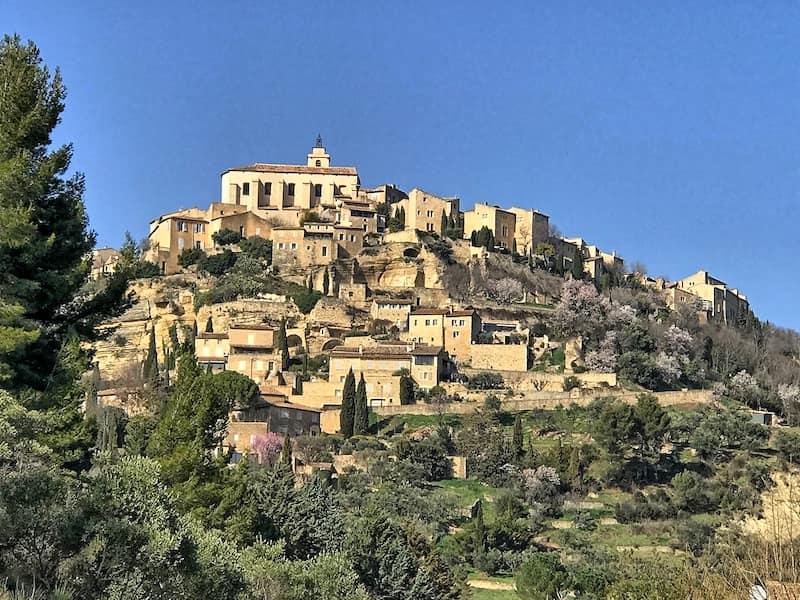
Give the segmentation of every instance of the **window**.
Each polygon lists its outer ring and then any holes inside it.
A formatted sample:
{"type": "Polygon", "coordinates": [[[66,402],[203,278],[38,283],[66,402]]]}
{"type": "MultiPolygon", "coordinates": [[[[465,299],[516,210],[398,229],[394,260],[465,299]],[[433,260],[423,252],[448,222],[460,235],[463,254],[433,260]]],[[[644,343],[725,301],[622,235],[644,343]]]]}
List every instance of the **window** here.
{"type": "Polygon", "coordinates": [[[200,241],[195,241],[195,248],[199,250],[202,250],[202,242],[200,241]]]}
{"type": "Polygon", "coordinates": [[[453,331],[453,338],[456,338],[460,336],[460,331],[453,331]]]}
{"type": "Polygon", "coordinates": [[[436,326],[438,325],[438,319],[433,319],[433,325],[436,326]]]}
{"type": "Polygon", "coordinates": [[[297,248],[297,243],[291,243],[291,248],[292,250],[296,250],[297,248]]]}
{"type": "Polygon", "coordinates": [[[294,196],[295,194],[295,185],[294,183],[290,183],[289,185],[288,183],[288,195],[290,196],[294,196]]]}
{"type": "Polygon", "coordinates": [[[432,210],[428,210],[426,214],[427,217],[432,218],[433,216],[433,212],[432,210]]]}
{"type": "Polygon", "coordinates": [[[245,230],[244,226],[240,226],[239,229],[239,233],[242,238],[246,237],[245,234],[245,230]]]}
{"type": "Polygon", "coordinates": [[[345,235],[342,233],[340,233],[339,236],[339,241],[343,241],[345,239],[345,235]]]}
{"type": "Polygon", "coordinates": [[[262,185],[264,185],[264,194],[266,195],[270,195],[271,193],[271,182],[266,182],[262,185]]]}
{"type": "Polygon", "coordinates": [[[429,374],[426,370],[422,375],[423,375],[423,380],[428,380],[429,378],[429,374]]]}
{"type": "Polygon", "coordinates": [[[425,326],[430,326],[430,319],[426,319],[425,322],[425,326]]]}
{"type": "Polygon", "coordinates": [[[185,221],[177,221],[176,225],[177,231],[182,232],[187,231],[187,225],[185,221]]]}
{"type": "Polygon", "coordinates": [[[249,195],[250,193],[250,182],[246,182],[242,184],[242,194],[245,195],[249,195]]]}
{"type": "Polygon", "coordinates": [[[318,198],[322,197],[322,185],[320,184],[315,184],[314,187],[314,196],[318,198]]]}
{"type": "Polygon", "coordinates": [[[328,250],[327,246],[323,246],[321,250],[322,250],[321,253],[323,257],[327,256],[328,252],[328,250]]]}
{"type": "Polygon", "coordinates": [[[184,239],[182,238],[178,238],[178,249],[183,249],[184,247],[184,239]]]}
{"type": "Polygon", "coordinates": [[[282,242],[281,241],[278,245],[278,249],[282,250],[283,248],[284,250],[284,243],[282,242]]]}
{"type": "Polygon", "coordinates": [[[342,375],[341,377],[340,375],[340,383],[344,382],[346,376],[342,375]]]}
{"type": "Polygon", "coordinates": [[[194,232],[197,233],[202,233],[204,230],[204,224],[202,223],[194,223],[194,232]]]}
{"type": "Polygon", "coordinates": [[[321,167],[321,160],[317,159],[315,162],[315,166],[317,167],[321,167]]]}
{"type": "Polygon", "coordinates": [[[354,235],[350,235],[350,240],[351,242],[355,242],[356,240],[356,236],[354,235]]]}
{"type": "Polygon", "coordinates": [[[421,366],[434,366],[434,356],[416,356],[415,361],[416,365],[421,366]]]}
{"type": "Polygon", "coordinates": [[[459,322],[459,326],[463,326],[465,325],[465,321],[464,319],[460,319],[459,322]]]}
{"type": "Polygon", "coordinates": [[[283,419],[288,419],[289,417],[289,413],[288,409],[281,409],[280,414],[280,418],[283,419]]]}

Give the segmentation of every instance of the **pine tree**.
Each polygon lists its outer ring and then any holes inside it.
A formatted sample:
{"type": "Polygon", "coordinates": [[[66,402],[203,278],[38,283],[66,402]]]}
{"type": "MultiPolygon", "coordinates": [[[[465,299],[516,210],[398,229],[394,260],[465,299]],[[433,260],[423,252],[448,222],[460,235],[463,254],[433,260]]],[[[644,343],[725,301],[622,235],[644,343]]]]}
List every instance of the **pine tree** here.
{"type": "Polygon", "coordinates": [[[155,384],[158,380],[159,372],[157,352],[156,347],[155,328],[151,326],[148,350],[146,356],[143,366],[143,373],[145,380],[151,384],[155,384]]]}
{"type": "Polygon", "coordinates": [[[284,442],[280,457],[280,462],[290,467],[292,466],[292,454],[293,452],[291,438],[289,434],[287,433],[284,438],[284,442]]]}
{"type": "Polygon", "coordinates": [[[354,420],[353,431],[354,435],[363,435],[367,434],[369,425],[368,409],[368,405],[365,380],[362,372],[357,388],[355,398],[354,420]]]}
{"type": "Polygon", "coordinates": [[[209,316],[206,323],[205,329],[205,333],[212,333],[214,332],[213,325],[213,321],[211,316],[209,316]]]}
{"type": "Polygon", "coordinates": [[[342,403],[340,413],[340,430],[344,437],[348,438],[352,436],[354,431],[355,406],[356,392],[356,387],[354,374],[351,367],[345,379],[342,395],[342,403]]]}
{"type": "Polygon", "coordinates": [[[514,424],[512,440],[512,446],[513,452],[516,458],[520,458],[524,455],[523,440],[522,416],[518,414],[515,419],[514,424]]]}

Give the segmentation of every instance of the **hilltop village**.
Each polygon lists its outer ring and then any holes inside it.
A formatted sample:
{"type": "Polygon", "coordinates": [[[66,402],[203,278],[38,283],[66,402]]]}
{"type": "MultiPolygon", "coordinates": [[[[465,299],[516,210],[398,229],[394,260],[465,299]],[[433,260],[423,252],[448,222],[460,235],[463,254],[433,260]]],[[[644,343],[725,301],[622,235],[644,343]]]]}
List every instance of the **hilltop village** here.
{"type": "MultiPolygon", "coordinates": [[[[375,414],[470,412],[489,388],[504,391],[517,408],[549,407],[613,395],[630,398],[637,390],[618,382],[618,369],[586,361],[585,336],[554,337],[547,323],[557,308],[565,281],[580,282],[612,297],[610,290],[620,286],[647,291],[666,311],[687,310],[700,322],[736,325],[752,315],[746,296],[703,270],[674,283],[626,271],[622,257],[576,238],[561,237],[543,211],[478,203],[464,212],[459,197],[438,195],[416,188],[406,192],[391,184],[363,188],[356,167],[334,167],[319,137],[303,165],[257,163],[228,169],[221,176],[220,200],[205,208],[182,209],[156,217],[137,256],[150,265],[150,276],[132,284],[137,302],[114,324],[115,335],[96,346],[97,403],[135,413],[147,410],[146,393],[137,376],[142,364],[155,361],[169,375],[179,345],[192,344],[199,365],[212,372],[237,371],[260,386],[261,405],[232,411],[225,444],[238,454],[247,454],[257,436],[269,433],[298,435],[340,432],[347,373],[364,382],[368,406],[375,414]]],[[[91,277],[98,281],[113,273],[122,255],[114,249],[94,250],[91,277]]],[[[692,393],[685,382],[666,387],[664,403],[709,398],[709,390],[692,393]]]]}

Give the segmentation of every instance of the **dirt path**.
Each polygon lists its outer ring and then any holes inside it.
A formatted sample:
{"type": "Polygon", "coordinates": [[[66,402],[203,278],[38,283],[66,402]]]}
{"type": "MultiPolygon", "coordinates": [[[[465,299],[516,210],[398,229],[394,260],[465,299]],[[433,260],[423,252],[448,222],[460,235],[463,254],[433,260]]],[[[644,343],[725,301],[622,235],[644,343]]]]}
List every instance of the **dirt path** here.
{"type": "Polygon", "coordinates": [[[469,586],[482,589],[512,591],[515,589],[513,583],[500,582],[482,579],[469,579],[467,582],[469,586]]]}

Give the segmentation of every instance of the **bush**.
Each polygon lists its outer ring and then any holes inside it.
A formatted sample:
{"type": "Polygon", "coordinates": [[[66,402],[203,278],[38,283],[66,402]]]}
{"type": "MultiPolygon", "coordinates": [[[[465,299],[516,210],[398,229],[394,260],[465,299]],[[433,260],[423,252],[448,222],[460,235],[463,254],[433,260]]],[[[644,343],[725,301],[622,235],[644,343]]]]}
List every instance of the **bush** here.
{"type": "Polygon", "coordinates": [[[795,464],[800,464],[800,433],[779,430],[776,434],[773,444],[779,455],[782,459],[795,464]]]}
{"type": "Polygon", "coordinates": [[[500,398],[494,394],[490,394],[485,397],[484,403],[484,408],[491,411],[500,411],[502,403],[500,398]]]}
{"type": "Polygon", "coordinates": [[[521,566],[516,576],[516,586],[517,594],[524,600],[550,600],[556,597],[565,587],[567,580],[567,574],[557,554],[541,552],[533,555],[521,566]]]}
{"type": "Polygon", "coordinates": [[[249,238],[244,239],[239,242],[239,247],[242,254],[264,262],[268,265],[272,263],[272,249],[273,245],[271,241],[258,236],[254,236],[249,238]]]}
{"type": "Polygon", "coordinates": [[[482,372],[470,377],[467,383],[468,389],[488,390],[491,389],[502,389],[504,385],[504,379],[500,373],[482,372]]]}
{"type": "Polygon", "coordinates": [[[178,257],[178,262],[181,267],[185,268],[191,265],[197,264],[206,258],[206,254],[202,249],[194,248],[185,248],[178,257]]]}
{"type": "Polygon", "coordinates": [[[305,288],[299,288],[290,294],[292,299],[298,308],[303,314],[309,314],[316,304],[322,296],[322,294],[314,290],[309,290],[305,288]]]}
{"type": "Polygon", "coordinates": [[[199,260],[197,264],[199,269],[212,275],[220,276],[231,270],[234,266],[237,260],[237,255],[227,249],[221,253],[205,257],[199,260]]]}
{"type": "Polygon", "coordinates": [[[563,383],[563,391],[569,391],[581,387],[581,382],[579,378],[574,376],[569,376],[564,378],[563,383]]]}
{"type": "Polygon", "coordinates": [[[242,239],[241,234],[237,231],[229,229],[222,229],[212,234],[212,239],[218,246],[226,246],[239,243],[242,239]]]}

